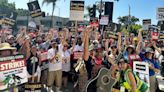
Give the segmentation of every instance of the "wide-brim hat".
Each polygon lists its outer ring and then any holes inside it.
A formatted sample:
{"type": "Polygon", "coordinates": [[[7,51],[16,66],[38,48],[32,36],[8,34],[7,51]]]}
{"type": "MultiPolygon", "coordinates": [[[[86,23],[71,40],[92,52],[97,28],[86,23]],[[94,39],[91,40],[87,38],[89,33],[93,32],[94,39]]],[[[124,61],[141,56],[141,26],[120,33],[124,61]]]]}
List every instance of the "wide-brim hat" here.
{"type": "Polygon", "coordinates": [[[0,51],[5,50],[16,50],[16,48],[15,47],[11,47],[9,43],[1,43],[0,46],[0,51]]]}
{"type": "Polygon", "coordinates": [[[133,45],[129,45],[128,44],[127,49],[130,48],[135,49],[135,46],[133,45]]]}

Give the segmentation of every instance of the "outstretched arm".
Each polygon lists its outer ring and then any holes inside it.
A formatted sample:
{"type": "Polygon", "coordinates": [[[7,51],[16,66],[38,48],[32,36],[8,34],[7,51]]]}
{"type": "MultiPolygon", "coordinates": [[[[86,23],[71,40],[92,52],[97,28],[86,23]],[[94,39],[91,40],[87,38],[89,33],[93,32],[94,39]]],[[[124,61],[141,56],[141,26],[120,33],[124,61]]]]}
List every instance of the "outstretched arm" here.
{"type": "Polygon", "coordinates": [[[89,36],[88,36],[90,31],[92,31],[92,26],[91,28],[90,26],[86,28],[85,35],[84,48],[84,60],[87,61],[89,57],[89,47],[88,49],[89,45],[89,36]]]}

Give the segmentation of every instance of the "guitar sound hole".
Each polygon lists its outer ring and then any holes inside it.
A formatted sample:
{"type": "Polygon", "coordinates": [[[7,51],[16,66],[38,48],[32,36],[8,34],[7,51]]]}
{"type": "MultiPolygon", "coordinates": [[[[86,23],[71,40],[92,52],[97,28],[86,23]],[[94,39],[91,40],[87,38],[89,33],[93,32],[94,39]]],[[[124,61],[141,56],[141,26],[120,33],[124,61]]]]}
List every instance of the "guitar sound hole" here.
{"type": "Polygon", "coordinates": [[[106,75],[103,79],[104,83],[108,83],[109,81],[109,79],[106,75]]]}

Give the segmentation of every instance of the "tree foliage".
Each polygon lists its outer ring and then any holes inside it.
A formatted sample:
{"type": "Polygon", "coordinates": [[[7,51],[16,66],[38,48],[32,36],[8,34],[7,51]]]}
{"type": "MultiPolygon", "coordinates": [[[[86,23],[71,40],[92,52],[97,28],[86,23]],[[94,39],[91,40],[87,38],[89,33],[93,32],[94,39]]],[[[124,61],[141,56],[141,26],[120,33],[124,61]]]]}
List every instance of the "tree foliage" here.
{"type": "Polygon", "coordinates": [[[57,0],[43,0],[42,4],[43,6],[46,2],[47,6],[48,4],[52,4],[52,15],[51,19],[52,23],[51,21],[51,27],[53,27],[53,15],[55,8],[57,0]]]}
{"type": "Polygon", "coordinates": [[[20,8],[19,8],[17,9],[16,10],[17,14],[18,12],[18,16],[29,16],[30,14],[29,10],[24,9],[20,8]]]}
{"type": "Polygon", "coordinates": [[[7,12],[15,11],[16,10],[15,5],[15,3],[8,3],[8,0],[0,0],[0,14],[3,14],[3,16],[7,16],[5,15],[9,13],[7,12]]]}
{"type": "Polygon", "coordinates": [[[139,18],[137,18],[134,16],[121,16],[123,17],[118,17],[118,22],[122,25],[121,28],[122,32],[126,34],[128,33],[132,33],[137,34],[139,29],[143,26],[137,24],[135,23],[139,22],[139,18]]]}
{"type": "Polygon", "coordinates": [[[120,22],[122,25],[135,24],[138,22],[139,22],[139,18],[137,18],[134,16],[121,16],[123,17],[118,17],[119,24],[120,22]]]}

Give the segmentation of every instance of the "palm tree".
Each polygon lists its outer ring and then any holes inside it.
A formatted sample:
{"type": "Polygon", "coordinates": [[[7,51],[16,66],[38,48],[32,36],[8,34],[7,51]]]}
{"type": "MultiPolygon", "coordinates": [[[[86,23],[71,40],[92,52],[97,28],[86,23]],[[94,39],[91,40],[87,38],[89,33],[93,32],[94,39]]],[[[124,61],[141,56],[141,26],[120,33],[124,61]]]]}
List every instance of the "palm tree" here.
{"type": "Polygon", "coordinates": [[[49,26],[53,27],[53,15],[55,8],[57,0],[43,0],[42,4],[43,6],[46,2],[48,4],[46,5],[51,4],[52,4],[52,12],[51,21],[51,25],[49,26]]]}
{"type": "Polygon", "coordinates": [[[123,17],[118,17],[119,24],[120,23],[124,25],[128,25],[129,22],[132,24],[136,24],[134,23],[139,22],[139,19],[134,16],[131,16],[129,21],[129,17],[130,16],[121,16],[123,17]]]}

